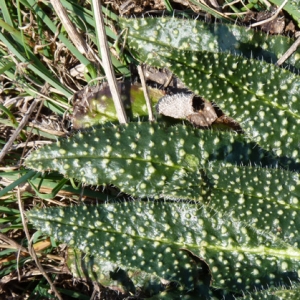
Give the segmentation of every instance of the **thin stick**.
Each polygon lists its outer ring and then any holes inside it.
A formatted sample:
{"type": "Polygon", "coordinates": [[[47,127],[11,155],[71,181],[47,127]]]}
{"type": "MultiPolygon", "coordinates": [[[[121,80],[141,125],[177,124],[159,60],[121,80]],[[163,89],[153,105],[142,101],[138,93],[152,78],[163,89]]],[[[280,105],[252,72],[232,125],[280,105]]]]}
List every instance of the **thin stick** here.
{"type": "Polygon", "coordinates": [[[105,28],[102,12],[101,1],[97,0],[92,0],[92,2],[94,13],[98,43],[100,49],[102,60],[104,71],[108,81],[109,86],[112,96],[117,114],[118,119],[121,124],[127,123],[127,118],[123,104],[117,85],[117,83],[114,72],[110,56],[110,53],[106,37],[105,28]]]}
{"type": "Polygon", "coordinates": [[[11,147],[15,140],[17,138],[21,131],[27,123],[29,118],[31,114],[35,108],[38,102],[38,101],[36,98],[32,103],[28,110],[25,114],[18,127],[12,135],[1,151],[0,154],[0,163],[4,157],[7,153],[11,147]]]}
{"type": "Polygon", "coordinates": [[[141,81],[142,86],[145,99],[148,111],[149,117],[149,121],[152,122],[155,120],[154,117],[152,109],[151,98],[150,100],[148,92],[144,75],[143,71],[141,66],[139,65],[137,68],[141,81]]]}
{"type": "Polygon", "coordinates": [[[173,75],[172,72],[169,76],[169,77],[164,85],[164,88],[167,88],[170,84],[173,78],[173,75]]]}
{"type": "Polygon", "coordinates": [[[28,253],[28,250],[24,247],[16,242],[12,239],[9,238],[5,235],[1,233],[0,234],[0,239],[8,244],[14,248],[15,248],[23,252],[28,253]]]}
{"type": "Polygon", "coordinates": [[[300,35],[292,45],[283,55],[276,63],[277,66],[279,66],[287,60],[289,56],[291,56],[297,49],[300,44],[300,35]]]}
{"type": "Polygon", "coordinates": [[[289,0],[284,0],[284,1],[276,11],[270,18],[260,21],[249,26],[251,27],[255,27],[269,22],[275,19],[278,15],[282,9],[286,4],[288,1],[289,0]]]}
{"type": "Polygon", "coordinates": [[[51,144],[54,142],[50,141],[33,141],[29,142],[25,142],[17,144],[12,146],[12,149],[16,149],[28,147],[31,148],[35,147],[39,145],[44,145],[51,144]]]}
{"type": "Polygon", "coordinates": [[[223,9],[228,6],[231,6],[237,3],[242,2],[242,4],[244,3],[240,0],[235,0],[229,3],[224,4],[222,7],[223,9]]]}
{"type": "Polygon", "coordinates": [[[55,11],[67,32],[69,37],[72,41],[73,43],[80,53],[85,54],[87,58],[95,60],[96,56],[93,51],[92,52],[90,48],[86,42],[76,29],[74,25],[71,21],[66,10],[61,3],[60,0],[50,0],[51,3],[55,11]]]}

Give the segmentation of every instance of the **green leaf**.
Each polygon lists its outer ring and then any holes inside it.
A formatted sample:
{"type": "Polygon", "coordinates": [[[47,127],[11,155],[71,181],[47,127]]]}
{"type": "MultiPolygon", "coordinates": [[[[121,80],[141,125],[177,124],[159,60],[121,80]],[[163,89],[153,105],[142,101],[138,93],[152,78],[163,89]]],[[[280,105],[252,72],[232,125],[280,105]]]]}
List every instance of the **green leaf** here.
{"type": "Polygon", "coordinates": [[[268,290],[255,293],[242,297],[236,299],[238,300],[288,300],[295,299],[295,300],[300,298],[300,289],[299,285],[295,284],[296,285],[293,284],[291,288],[288,289],[284,287],[280,287],[268,289],[268,290]]]}
{"type": "MultiPolygon", "coordinates": [[[[258,231],[249,225],[234,220],[230,215],[216,211],[209,207],[195,205],[178,202],[172,203],[157,202],[153,201],[143,202],[135,202],[62,208],[52,208],[44,210],[31,210],[26,214],[35,227],[56,238],[89,254],[105,257],[123,268],[137,268],[156,275],[167,280],[177,281],[185,288],[190,288],[192,283],[198,277],[193,276],[192,262],[181,264],[182,257],[187,255],[182,249],[186,249],[207,263],[213,278],[213,287],[222,288],[234,292],[252,292],[272,286],[284,285],[288,286],[297,279],[300,271],[300,249],[294,248],[262,230],[258,231]]],[[[205,275],[202,279],[210,277],[210,273],[205,275]]]]}
{"type": "Polygon", "coordinates": [[[124,192],[139,197],[158,197],[190,199],[199,200],[202,194],[201,179],[203,175],[202,169],[206,168],[211,162],[226,162],[236,164],[263,163],[270,165],[279,163],[257,147],[242,136],[232,133],[203,131],[185,126],[167,127],[156,124],[140,123],[132,123],[113,127],[104,127],[78,134],[69,139],[62,139],[57,142],[32,153],[24,162],[27,167],[40,171],[55,170],[67,176],[91,185],[114,184],[124,192]]]}
{"type": "Polygon", "coordinates": [[[133,268],[121,269],[117,264],[97,255],[90,256],[76,249],[68,248],[68,256],[67,263],[68,267],[72,273],[73,277],[81,278],[98,282],[105,286],[117,286],[122,292],[135,294],[137,289],[142,290],[142,293],[151,296],[159,293],[164,287],[161,278],[153,274],[145,272],[140,269],[133,268]]]}
{"type": "MultiPolygon", "coordinates": [[[[298,280],[300,251],[299,252],[298,214],[300,186],[299,174],[273,167],[281,164],[280,158],[274,158],[241,135],[235,133],[204,131],[185,126],[166,127],[158,124],[130,123],[131,124],[100,128],[75,135],[69,139],[63,139],[32,153],[25,162],[27,166],[40,170],[55,169],[67,176],[76,178],[90,184],[112,183],[136,197],[164,197],[174,199],[187,199],[188,203],[176,202],[172,203],[151,201],[145,202],[120,203],[92,206],[50,209],[41,211],[33,210],[27,215],[37,228],[90,255],[97,255],[106,260],[98,271],[105,274],[102,280],[108,284],[112,282],[105,265],[111,269],[118,264],[127,275],[133,270],[145,274],[143,278],[148,278],[155,274],[159,279],[178,282],[184,291],[196,288],[196,282],[201,281],[208,289],[211,275],[213,279],[212,287],[236,294],[242,291],[252,292],[272,286],[290,286],[291,282],[298,280]],[[203,268],[203,264],[211,270],[200,278],[196,276],[203,268]],[[202,262],[201,268],[195,263],[195,257],[202,262]],[[190,203],[191,199],[200,201],[196,204],[190,203]],[[250,167],[251,163],[261,167],[250,167]]],[[[135,288],[143,286],[145,281],[136,278],[135,288]]],[[[94,265],[93,261],[87,260],[87,266],[94,265]]]]}
{"type": "MultiPolygon", "coordinates": [[[[126,40],[131,50],[139,61],[145,62],[149,53],[154,52],[159,52],[161,48],[169,47],[182,50],[207,51],[216,53],[223,52],[244,56],[248,58],[254,58],[271,62],[276,62],[290,47],[295,40],[279,35],[269,35],[263,32],[251,29],[247,27],[234,25],[217,23],[211,24],[198,20],[182,19],[166,17],[160,18],[120,18],[120,27],[129,29],[126,40]]],[[[300,68],[300,53],[298,49],[284,64],[300,68]]]]}
{"type": "Polygon", "coordinates": [[[183,51],[169,49],[149,56],[148,63],[167,66],[173,72],[194,92],[208,100],[215,101],[225,114],[234,118],[241,126],[249,138],[264,148],[275,153],[279,156],[285,155],[299,162],[299,138],[297,129],[300,122],[300,108],[298,104],[298,97],[300,90],[300,77],[286,70],[264,62],[223,53],[183,51]]]}
{"type": "Polygon", "coordinates": [[[300,235],[299,231],[300,225],[299,213],[300,207],[300,178],[299,173],[292,172],[276,168],[268,168],[232,166],[228,165],[212,166],[206,169],[209,189],[208,189],[206,202],[213,208],[219,211],[223,211],[235,218],[260,230],[265,231],[278,237],[289,244],[300,249],[300,235]]]}

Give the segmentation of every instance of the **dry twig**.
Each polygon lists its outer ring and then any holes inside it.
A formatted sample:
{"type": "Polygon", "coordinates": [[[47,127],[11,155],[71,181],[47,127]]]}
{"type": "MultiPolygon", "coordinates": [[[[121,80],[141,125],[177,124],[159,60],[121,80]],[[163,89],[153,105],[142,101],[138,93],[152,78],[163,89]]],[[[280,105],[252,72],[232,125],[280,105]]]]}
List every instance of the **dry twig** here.
{"type": "Polygon", "coordinates": [[[80,53],[85,54],[88,59],[99,62],[98,58],[83,38],[79,33],[74,25],[71,21],[66,10],[61,3],[60,0],[50,0],[51,3],[55,11],[67,32],[69,37],[72,41],[77,49],[78,49],[80,53]]]}
{"type": "Polygon", "coordinates": [[[152,109],[151,98],[150,100],[149,95],[148,93],[145,79],[142,67],[139,65],[137,68],[141,81],[142,86],[145,99],[148,111],[149,117],[149,121],[152,122],[154,121],[154,117],[152,109]]]}
{"type": "Polygon", "coordinates": [[[263,24],[267,23],[275,19],[281,11],[284,6],[285,6],[288,1],[289,0],[284,0],[284,1],[278,8],[273,15],[269,18],[258,22],[250,25],[250,27],[254,27],[259,26],[263,24]]]}
{"type": "Polygon", "coordinates": [[[26,114],[25,114],[18,127],[12,135],[1,151],[0,154],[0,163],[4,157],[7,153],[13,144],[16,138],[17,138],[21,131],[27,123],[30,116],[34,110],[39,100],[35,99],[30,106],[26,114]]]}
{"type": "Polygon", "coordinates": [[[105,30],[101,6],[101,2],[97,0],[92,0],[93,5],[95,22],[97,30],[98,46],[99,44],[101,54],[103,67],[106,75],[114,103],[118,118],[119,122],[123,124],[127,123],[127,118],[121,97],[118,89],[116,80],[111,60],[105,30]]]}
{"type": "Polygon", "coordinates": [[[29,232],[25,218],[24,209],[23,204],[21,198],[20,188],[18,186],[17,191],[18,204],[20,213],[25,234],[28,241],[28,251],[31,256],[34,260],[39,270],[44,277],[46,279],[55,295],[59,300],[63,300],[63,299],[58,291],[52,282],[50,278],[46,273],[44,269],[40,263],[35,251],[32,245],[32,239],[29,232]]]}
{"type": "Polygon", "coordinates": [[[292,45],[283,55],[276,63],[277,66],[279,66],[285,62],[285,60],[286,60],[296,51],[300,44],[300,35],[292,45]]]}

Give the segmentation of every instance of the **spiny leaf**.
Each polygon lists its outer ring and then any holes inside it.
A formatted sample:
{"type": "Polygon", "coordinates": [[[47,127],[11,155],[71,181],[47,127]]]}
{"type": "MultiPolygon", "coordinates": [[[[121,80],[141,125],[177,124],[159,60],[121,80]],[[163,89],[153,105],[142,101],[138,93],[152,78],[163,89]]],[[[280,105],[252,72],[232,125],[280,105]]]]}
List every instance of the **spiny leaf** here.
{"type": "Polygon", "coordinates": [[[264,167],[275,167],[280,161],[248,141],[241,135],[225,132],[203,131],[184,126],[167,127],[156,124],[132,123],[125,126],[104,127],[60,141],[55,144],[35,152],[27,159],[26,164],[39,170],[56,169],[68,176],[74,177],[81,172],[86,182],[99,184],[105,182],[112,182],[125,191],[138,197],[153,196],[201,200],[208,203],[207,207],[181,203],[139,202],[107,205],[96,207],[72,208],[29,212],[28,216],[33,220],[35,226],[63,241],[91,255],[99,255],[124,268],[132,268],[154,274],[166,280],[174,280],[180,283],[184,289],[191,289],[195,280],[193,265],[188,256],[180,249],[185,248],[201,258],[208,264],[213,276],[213,286],[233,292],[248,291],[252,292],[273,285],[289,285],[291,280],[298,280],[300,252],[298,248],[298,227],[297,214],[300,185],[299,175],[288,171],[239,165],[258,164],[264,167]],[[148,174],[149,162],[155,170],[148,179],[144,174],[148,174]],[[163,175],[167,177],[162,185],[157,184],[163,175]],[[139,184],[144,184],[144,189],[139,188],[139,184]],[[185,261],[184,267],[178,262],[185,261]],[[104,159],[105,166],[100,165],[104,159]],[[179,173],[185,177],[178,178],[179,173]]]}
{"type": "Polygon", "coordinates": [[[98,185],[108,183],[113,183],[123,191],[137,197],[163,197],[175,199],[190,199],[208,203],[215,209],[229,213],[234,217],[248,224],[252,224],[255,228],[268,231],[296,247],[300,245],[298,228],[300,224],[297,216],[299,208],[300,190],[300,174],[277,168],[280,160],[272,157],[239,135],[223,132],[203,131],[184,126],[166,127],[155,124],[150,125],[146,123],[131,123],[126,126],[106,127],[83,134],[77,135],[70,139],[62,139],[57,143],[35,152],[26,160],[26,165],[41,171],[49,169],[57,170],[66,175],[90,184],[98,185]]]}
{"type": "Polygon", "coordinates": [[[157,275],[168,280],[175,280],[184,286],[189,286],[192,278],[192,266],[181,266],[181,261],[183,253],[180,249],[185,248],[206,261],[211,271],[213,278],[213,286],[235,292],[247,291],[251,292],[273,286],[284,285],[289,286],[293,280],[297,280],[300,269],[300,251],[283,242],[279,239],[262,231],[257,231],[252,227],[236,221],[228,215],[203,206],[181,203],[168,203],[149,201],[100,205],[96,206],[85,206],[39,210],[31,210],[26,214],[35,227],[72,246],[76,245],[81,250],[89,254],[105,257],[123,267],[138,268],[157,275]]]}
{"type": "Polygon", "coordinates": [[[120,268],[117,264],[97,255],[92,256],[72,248],[68,248],[67,264],[74,278],[82,278],[100,283],[105,286],[116,286],[125,293],[128,292],[135,294],[137,289],[143,293],[150,296],[157,294],[164,289],[161,279],[157,276],[144,272],[140,269],[128,268],[125,270],[120,268]]]}
{"type": "MultiPolygon", "coordinates": [[[[130,19],[120,18],[120,24],[123,29],[128,28],[127,40],[130,47],[138,60],[144,62],[147,58],[148,53],[155,52],[159,52],[161,48],[168,47],[183,50],[204,51],[208,51],[216,53],[221,52],[230,52],[231,54],[240,55],[250,58],[262,59],[268,62],[276,62],[290,47],[294,41],[290,38],[278,35],[269,35],[260,31],[250,29],[246,27],[234,25],[217,23],[211,24],[196,20],[163,17],[161,18],[138,18],[130,19]]],[[[286,61],[286,64],[300,68],[300,55],[298,50],[286,61]]]]}
{"type": "Polygon", "coordinates": [[[300,178],[299,173],[295,173],[279,169],[252,167],[247,167],[223,165],[224,166],[212,166],[206,169],[207,176],[210,188],[207,193],[208,197],[206,202],[209,202],[209,206],[220,211],[223,211],[235,218],[241,220],[246,224],[250,224],[257,229],[271,233],[293,246],[299,248],[300,246],[300,232],[299,234],[300,222],[299,214],[300,208],[300,178]]]}
{"type": "Polygon", "coordinates": [[[300,118],[299,94],[300,90],[300,77],[288,71],[264,62],[223,53],[216,54],[207,52],[182,51],[169,49],[154,55],[149,53],[148,62],[157,65],[167,66],[173,72],[194,92],[208,100],[215,101],[225,113],[239,122],[248,137],[266,149],[274,151],[278,156],[285,155],[299,162],[299,145],[300,139],[298,133],[300,118]]]}
{"type": "Polygon", "coordinates": [[[273,159],[252,143],[246,140],[242,136],[232,133],[203,131],[184,126],[166,127],[156,124],[150,125],[146,123],[132,123],[123,126],[107,127],[99,128],[90,132],[80,133],[68,139],[61,139],[55,144],[50,145],[32,153],[25,161],[25,165],[39,171],[56,170],[67,176],[88,184],[98,185],[105,184],[114,184],[124,192],[139,197],[159,197],[192,199],[197,200],[201,199],[201,169],[216,161],[237,164],[261,163],[276,164],[277,160],[273,159]]]}
{"type": "Polygon", "coordinates": [[[300,299],[300,289],[299,285],[295,284],[293,284],[291,288],[281,287],[271,288],[264,291],[262,291],[241,297],[237,298],[237,300],[295,300],[300,299]]]}

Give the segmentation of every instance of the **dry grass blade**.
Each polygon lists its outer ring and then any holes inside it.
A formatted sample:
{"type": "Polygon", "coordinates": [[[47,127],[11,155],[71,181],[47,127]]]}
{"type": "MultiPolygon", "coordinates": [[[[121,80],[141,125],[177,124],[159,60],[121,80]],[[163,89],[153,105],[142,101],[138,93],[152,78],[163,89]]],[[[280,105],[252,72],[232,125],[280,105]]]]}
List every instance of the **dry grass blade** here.
{"type": "Polygon", "coordinates": [[[284,1],[278,8],[272,16],[272,17],[269,18],[258,22],[250,25],[250,27],[254,27],[259,26],[263,24],[267,23],[275,19],[281,11],[283,7],[287,4],[288,0],[284,0],[284,1]]]}
{"type": "Polygon", "coordinates": [[[152,109],[151,100],[149,97],[146,84],[145,78],[142,67],[139,64],[138,68],[138,72],[141,80],[142,88],[143,86],[143,91],[146,102],[147,107],[149,116],[149,120],[150,122],[154,121],[154,117],[152,109]]]}
{"type": "Polygon", "coordinates": [[[86,42],[78,32],[76,28],[69,18],[67,12],[60,2],[60,0],[50,0],[51,3],[56,13],[61,21],[67,32],[70,38],[74,44],[77,49],[83,54],[85,54],[87,58],[92,59],[94,60],[96,56],[95,55],[90,49],[86,42]]]}
{"type": "MultiPolygon", "coordinates": [[[[12,246],[17,249],[26,253],[28,253],[27,249],[16,242],[12,239],[1,233],[0,234],[0,240],[4,241],[6,243],[11,246],[12,246]]],[[[4,248],[2,244],[1,247],[3,247],[4,248]]]]}
{"type": "Polygon", "coordinates": [[[283,55],[276,63],[276,65],[280,66],[282,64],[296,51],[300,44],[300,37],[298,37],[296,41],[293,44],[283,55]]]}
{"type": "Polygon", "coordinates": [[[63,299],[51,280],[44,270],[44,269],[40,263],[35,251],[32,245],[32,240],[30,237],[30,235],[24,215],[24,209],[23,204],[21,199],[21,195],[19,187],[18,186],[17,191],[18,204],[19,208],[21,217],[24,230],[26,237],[28,241],[28,251],[31,256],[34,260],[37,266],[41,273],[44,277],[46,279],[55,295],[59,300],[63,300],[63,299]]]}
{"type": "Polygon", "coordinates": [[[39,102],[36,98],[32,103],[28,111],[23,118],[18,127],[12,135],[1,151],[0,154],[0,163],[4,157],[9,150],[13,144],[16,138],[17,138],[21,131],[27,123],[38,102],[39,102]]]}
{"type": "Polygon", "coordinates": [[[103,66],[108,82],[114,103],[119,122],[123,124],[127,123],[127,118],[121,97],[118,89],[116,80],[109,52],[110,54],[109,50],[105,32],[105,28],[103,18],[101,6],[101,2],[97,0],[92,0],[96,26],[97,36],[101,54],[103,66]]]}

